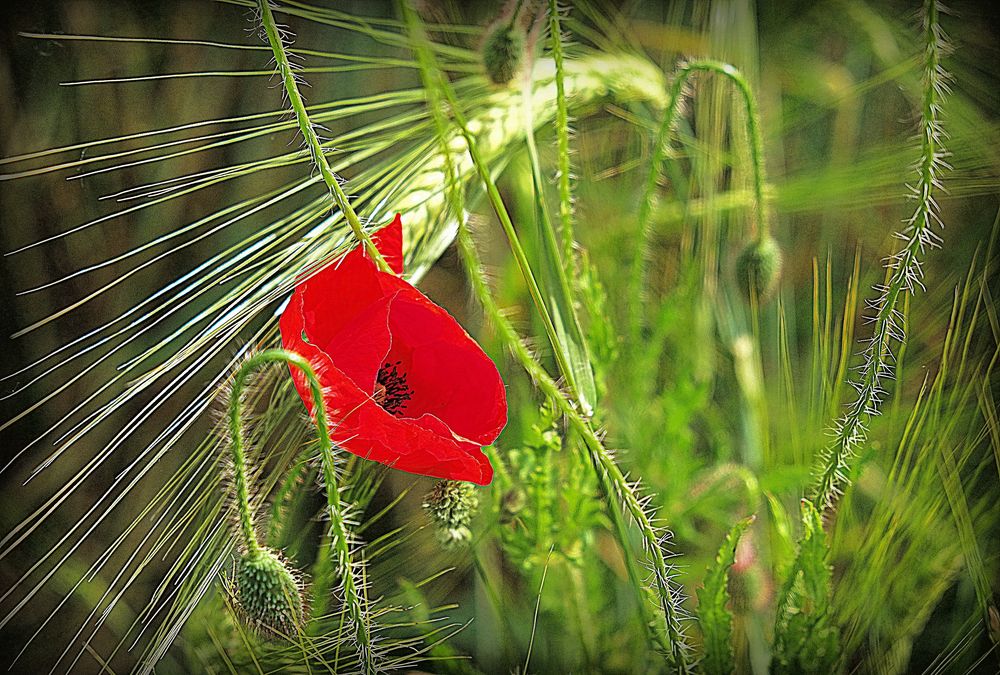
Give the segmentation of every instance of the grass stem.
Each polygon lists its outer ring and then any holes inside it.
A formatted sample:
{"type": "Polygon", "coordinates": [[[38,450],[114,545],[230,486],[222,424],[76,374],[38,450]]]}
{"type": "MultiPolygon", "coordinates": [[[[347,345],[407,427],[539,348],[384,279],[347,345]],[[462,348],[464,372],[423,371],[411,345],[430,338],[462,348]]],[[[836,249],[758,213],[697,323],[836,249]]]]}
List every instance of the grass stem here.
{"type": "Polygon", "coordinates": [[[549,23],[551,54],[555,66],[556,110],[555,126],[557,137],[560,232],[563,248],[563,259],[566,275],[572,275],[576,270],[574,249],[573,204],[571,178],[569,118],[565,90],[563,39],[557,0],[549,0],[549,23]]]}
{"type": "Polygon", "coordinates": [[[912,192],[918,205],[899,236],[903,241],[901,248],[887,260],[888,282],[875,287],[877,297],[868,304],[874,311],[872,333],[861,353],[860,377],[851,383],[858,394],[846,413],[834,423],[834,441],[821,454],[814,472],[814,488],[810,499],[819,511],[832,508],[849,480],[850,463],[859,447],[867,440],[869,423],[879,413],[882,399],[887,393],[882,383],[894,376],[893,343],[903,344],[905,317],[897,307],[901,299],[913,295],[918,287],[923,288],[922,257],[926,249],[940,246],[940,239],[933,231],[934,223],[941,225],[933,190],[939,185],[945,154],[941,144],[944,133],[940,121],[941,103],[948,90],[948,76],[940,63],[946,40],[939,23],[939,5],[937,0],[926,0],[924,4],[924,68],[923,93],[920,123],[920,157],[917,167],[917,180],[912,192]]]}
{"type": "Polygon", "coordinates": [[[382,271],[391,272],[390,268],[371,240],[329,164],[324,153],[322,145],[309,118],[304,102],[299,91],[295,73],[290,62],[282,37],[278,29],[268,0],[258,0],[261,22],[268,38],[289,103],[293,110],[300,130],[314,162],[336,203],[345,217],[355,236],[382,271]]]}

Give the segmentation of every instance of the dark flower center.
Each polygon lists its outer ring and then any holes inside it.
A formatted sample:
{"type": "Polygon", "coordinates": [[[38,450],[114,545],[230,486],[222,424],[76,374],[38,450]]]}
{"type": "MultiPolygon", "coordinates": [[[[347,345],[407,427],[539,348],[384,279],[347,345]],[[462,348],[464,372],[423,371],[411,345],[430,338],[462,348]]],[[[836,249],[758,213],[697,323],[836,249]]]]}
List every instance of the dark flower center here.
{"type": "Polygon", "coordinates": [[[401,360],[393,363],[386,362],[378,372],[373,398],[378,405],[391,414],[397,417],[402,417],[407,401],[412,397],[413,391],[407,386],[405,373],[400,370],[401,360]]]}

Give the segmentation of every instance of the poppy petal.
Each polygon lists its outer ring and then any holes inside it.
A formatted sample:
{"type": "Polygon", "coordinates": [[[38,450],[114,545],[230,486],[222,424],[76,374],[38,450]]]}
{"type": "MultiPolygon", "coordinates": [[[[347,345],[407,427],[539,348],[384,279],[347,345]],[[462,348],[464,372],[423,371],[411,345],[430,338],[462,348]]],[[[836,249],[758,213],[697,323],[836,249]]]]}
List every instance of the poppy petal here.
{"type": "MultiPolygon", "coordinates": [[[[359,246],[297,287],[280,321],[283,346],[309,359],[321,381],[332,441],[349,452],[411,473],[488,484],[494,472],[481,448],[495,439],[506,422],[506,391],[494,364],[454,319],[399,276],[379,270],[359,246]],[[406,393],[391,405],[375,398],[376,381],[384,365],[391,362],[400,367],[396,384],[406,393]]],[[[375,245],[398,274],[403,268],[401,219],[398,215],[372,237],[375,245]]],[[[294,384],[311,415],[314,408],[306,378],[297,370],[292,370],[294,384]]],[[[397,377],[395,367],[387,381],[397,377]]]]}
{"type": "Polygon", "coordinates": [[[489,484],[492,479],[493,471],[479,444],[456,438],[447,431],[447,426],[438,421],[437,426],[427,420],[421,420],[425,424],[417,424],[412,420],[396,418],[371,401],[359,406],[356,413],[331,422],[336,425],[333,436],[338,445],[359,456],[377,461],[399,470],[438,478],[467,481],[483,485],[489,484]]]}
{"type": "MultiPolygon", "coordinates": [[[[325,385],[328,372],[333,365],[329,356],[315,345],[305,339],[306,325],[304,318],[303,295],[297,291],[291,298],[287,307],[280,317],[279,324],[283,348],[296,353],[308,360],[321,383],[325,385]]],[[[294,384],[308,412],[312,417],[314,408],[311,392],[305,377],[299,369],[289,366],[294,384]]]]}
{"type": "MultiPolygon", "coordinates": [[[[280,324],[283,346],[309,360],[322,384],[332,440],[340,447],[361,457],[379,462],[403,471],[442,478],[488,484],[492,478],[493,470],[478,444],[454,437],[443,422],[430,420],[428,415],[417,421],[398,419],[384,410],[346,374],[337,367],[330,355],[301,337],[306,328],[302,304],[303,296],[296,292],[281,317],[280,324]]],[[[298,369],[292,369],[293,382],[310,415],[315,413],[310,390],[305,378],[298,369]]]]}
{"type": "Polygon", "coordinates": [[[416,418],[428,412],[441,420],[455,434],[482,444],[492,443],[506,424],[506,395],[504,385],[495,364],[450,314],[410,287],[399,291],[388,317],[393,343],[386,360],[400,361],[407,378],[407,385],[413,392],[405,410],[406,418],[416,418]]]}
{"type": "Polygon", "coordinates": [[[379,283],[380,274],[370,260],[358,254],[356,248],[298,285],[293,296],[300,296],[304,322],[310,341],[322,348],[335,338],[341,330],[352,324],[359,315],[386,295],[379,283]]]}
{"type": "Polygon", "coordinates": [[[390,307],[395,296],[387,296],[377,300],[359,313],[350,324],[341,329],[332,340],[318,346],[333,359],[339,369],[361,389],[370,395],[374,390],[378,371],[385,361],[391,345],[391,335],[388,322],[390,307]]]}
{"type": "Polygon", "coordinates": [[[403,237],[401,216],[397,213],[391,223],[374,233],[371,238],[379,252],[396,274],[402,274],[404,262],[403,255],[403,237]]]}

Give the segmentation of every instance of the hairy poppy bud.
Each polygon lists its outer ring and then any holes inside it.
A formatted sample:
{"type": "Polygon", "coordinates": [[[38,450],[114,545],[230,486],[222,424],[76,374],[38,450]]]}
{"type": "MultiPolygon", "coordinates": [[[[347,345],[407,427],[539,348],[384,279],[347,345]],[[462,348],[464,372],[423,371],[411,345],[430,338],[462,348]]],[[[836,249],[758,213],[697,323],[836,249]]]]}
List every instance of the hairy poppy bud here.
{"type": "Polygon", "coordinates": [[[478,498],[474,486],[467,482],[447,480],[438,482],[426,497],[423,505],[436,525],[438,538],[442,545],[448,548],[458,547],[471,541],[472,533],[469,527],[478,505],[478,498]]]}
{"type": "Polygon", "coordinates": [[[526,40],[524,31],[518,26],[504,22],[500,22],[489,31],[482,46],[482,59],[487,76],[494,84],[503,85],[511,81],[519,69],[524,56],[526,40]]]}
{"type": "Polygon", "coordinates": [[[767,298],[774,290],[781,272],[782,260],[781,251],[776,241],[768,236],[750,243],[741,253],[736,262],[737,281],[749,296],[752,292],[756,292],[759,298],[767,298]]]}
{"type": "Polygon", "coordinates": [[[279,554],[271,550],[263,548],[244,554],[239,560],[236,568],[234,597],[243,620],[264,637],[273,638],[294,635],[303,620],[304,611],[302,594],[299,581],[279,554]]]}

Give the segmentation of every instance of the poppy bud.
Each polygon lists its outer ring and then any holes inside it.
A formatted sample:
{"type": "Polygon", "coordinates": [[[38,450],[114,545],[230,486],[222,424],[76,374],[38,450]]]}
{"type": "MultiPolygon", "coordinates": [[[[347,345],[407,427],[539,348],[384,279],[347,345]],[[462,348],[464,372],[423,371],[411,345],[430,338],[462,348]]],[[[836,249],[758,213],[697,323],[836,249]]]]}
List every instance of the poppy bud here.
{"type": "Polygon", "coordinates": [[[526,40],[525,33],[519,26],[510,24],[504,21],[496,25],[488,32],[482,47],[482,60],[487,76],[494,84],[505,85],[511,81],[519,69],[524,56],[526,40]]]}
{"type": "Polygon", "coordinates": [[[737,280],[748,296],[755,292],[759,298],[767,298],[774,290],[781,272],[782,260],[781,251],[776,241],[768,236],[750,243],[741,253],[736,262],[736,268],[737,280]]]}
{"type": "Polygon", "coordinates": [[[304,611],[302,594],[299,581],[279,554],[271,550],[263,548],[243,554],[237,564],[234,598],[241,615],[247,624],[265,638],[276,638],[294,635],[303,620],[304,611]]]}
{"type": "Polygon", "coordinates": [[[442,545],[447,548],[453,548],[471,542],[472,533],[469,527],[478,505],[478,498],[474,487],[470,482],[446,480],[439,481],[425,498],[423,506],[428,512],[437,527],[437,536],[442,545]]]}

